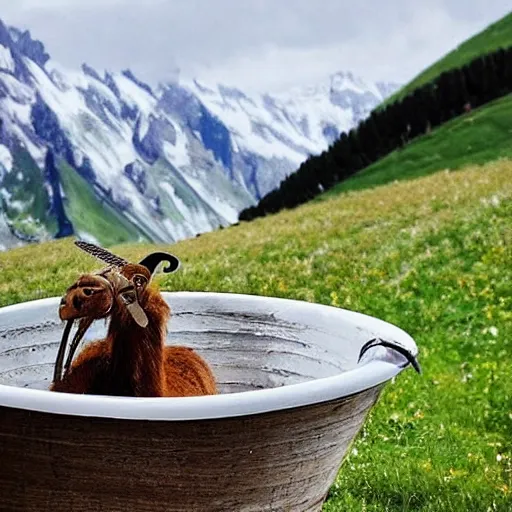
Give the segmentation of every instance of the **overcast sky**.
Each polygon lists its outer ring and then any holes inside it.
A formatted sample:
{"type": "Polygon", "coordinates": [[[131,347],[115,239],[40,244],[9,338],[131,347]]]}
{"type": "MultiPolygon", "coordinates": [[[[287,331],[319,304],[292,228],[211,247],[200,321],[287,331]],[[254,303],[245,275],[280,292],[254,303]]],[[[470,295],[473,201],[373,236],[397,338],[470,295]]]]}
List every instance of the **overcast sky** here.
{"type": "Polygon", "coordinates": [[[99,69],[119,70],[128,67],[138,75],[152,83],[167,79],[178,67],[182,74],[258,90],[272,90],[316,82],[339,70],[350,70],[368,79],[405,82],[462,41],[510,11],[510,0],[191,0],[0,0],[0,15],[6,23],[31,30],[32,35],[42,40],[52,57],[65,65],[76,67],[85,62],[99,69]]]}

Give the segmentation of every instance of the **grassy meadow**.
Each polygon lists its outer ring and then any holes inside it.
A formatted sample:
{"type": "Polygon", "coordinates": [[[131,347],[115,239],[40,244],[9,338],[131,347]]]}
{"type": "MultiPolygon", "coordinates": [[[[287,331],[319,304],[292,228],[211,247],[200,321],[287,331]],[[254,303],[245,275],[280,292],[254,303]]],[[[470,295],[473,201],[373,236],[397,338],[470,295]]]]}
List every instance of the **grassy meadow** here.
{"type": "MultiPolygon", "coordinates": [[[[197,290],[257,294],[312,301],[363,312],[393,323],[408,331],[418,343],[424,375],[419,376],[409,368],[388,385],[345,462],[325,504],[325,512],[397,511],[448,512],[512,511],[512,383],[509,357],[512,352],[512,160],[501,161],[384,185],[374,189],[343,192],[292,210],[160,248],[171,251],[182,259],[182,269],[176,274],[157,278],[164,290],[197,290]]],[[[98,268],[97,262],[73,247],[72,240],[62,240],[0,253],[0,305],[62,294],[81,272],[98,268]]],[[[112,249],[131,260],[156,249],[149,245],[122,245],[112,249]]]]}
{"type": "Polygon", "coordinates": [[[378,108],[392,103],[404,97],[418,87],[434,80],[443,72],[457,67],[461,67],[479,56],[496,51],[501,47],[506,48],[512,46],[512,11],[502,18],[471,38],[465,41],[443,57],[423,71],[410,82],[382,103],[378,108]]]}

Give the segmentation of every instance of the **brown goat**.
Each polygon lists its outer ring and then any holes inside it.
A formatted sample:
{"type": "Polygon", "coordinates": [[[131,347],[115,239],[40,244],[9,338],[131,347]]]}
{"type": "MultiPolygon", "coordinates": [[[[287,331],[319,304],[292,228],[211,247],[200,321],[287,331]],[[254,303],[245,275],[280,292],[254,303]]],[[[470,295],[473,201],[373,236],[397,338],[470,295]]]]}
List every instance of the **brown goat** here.
{"type": "Polygon", "coordinates": [[[52,391],[73,393],[144,397],[173,397],[217,394],[214,375],[205,361],[192,349],[180,346],[165,346],[170,309],[160,293],[151,282],[152,275],[159,263],[167,260],[171,265],[164,271],[169,272],[178,269],[179,259],[167,253],[152,253],[137,264],[130,263],[96,246],[82,242],[75,242],[79,247],[112,265],[99,273],[82,275],[67,291],[61,302],[59,313],[60,319],[68,321],[62,340],[55,367],[54,379],[50,387],[52,391]],[[108,317],[110,321],[106,338],[87,345],[72,363],[73,354],[85,332],[94,320],[108,317]],[[60,375],[68,336],[75,319],[80,319],[79,326],[68,355],[64,376],[60,375]]]}

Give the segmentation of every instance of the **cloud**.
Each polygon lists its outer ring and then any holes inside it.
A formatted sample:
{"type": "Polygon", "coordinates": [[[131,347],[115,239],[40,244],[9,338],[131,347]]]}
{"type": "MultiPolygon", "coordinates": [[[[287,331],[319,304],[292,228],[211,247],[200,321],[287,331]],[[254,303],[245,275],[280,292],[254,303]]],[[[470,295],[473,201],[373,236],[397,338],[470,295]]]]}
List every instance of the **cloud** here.
{"type": "Polygon", "coordinates": [[[165,79],[179,66],[184,74],[231,83],[250,88],[266,89],[313,82],[339,70],[350,70],[367,78],[400,81],[407,80],[462,41],[507,12],[509,3],[504,0],[418,0],[414,2],[399,0],[356,2],[352,0],[295,0],[289,2],[272,0],[93,0],[0,0],[5,21],[26,28],[43,41],[53,58],[67,65],[76,66],[85,61],[98,68],[119,69],[129,67],[143,78],[152,82],[165,79]]]}
{"type": "MultiPolygon", "coordinates": [[[[79,10],[103,7],[107,5],[123,4],[128,5],[133,1],[131,0],[90,0],[86,3],[79,0],[17,0],[16,4],[14,5],[10,2],[12,10],[15,12],[17,11],[26,12],[31,10],[52,11],[59,8],[69,7],[75,10],[79,10]]],[[[9,5],[2,8],[5,9],[9,9],[9,5]]]]}
{"type": "Polygon", "coordinates": [[[192,69],[194,74],[216,81],[223,80],[234,83],[248,82],[247,87],[258,89],[266,86],[275,87],[287,87],[299,83],[313,82],[324,79],[337,70],[348,70],[372,80],[384,80],[405,82],[478,29],[478,24],[470,22],[454,24],[445,11],[437,8],[427,8],[414,11],[403,30],[385,31],[363,31],[341,41],[335,41],[324,45],[280,46],[276,44],[267,44],[250,50],[246,53],[222,60],[211,66],[198,66],[192,69]]]}

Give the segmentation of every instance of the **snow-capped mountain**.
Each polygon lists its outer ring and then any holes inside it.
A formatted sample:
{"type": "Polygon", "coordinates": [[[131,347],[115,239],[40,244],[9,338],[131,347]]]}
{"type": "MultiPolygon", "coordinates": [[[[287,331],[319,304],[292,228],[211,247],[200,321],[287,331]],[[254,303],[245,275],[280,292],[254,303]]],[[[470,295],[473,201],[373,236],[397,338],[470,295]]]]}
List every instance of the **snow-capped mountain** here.
{"type": "Polygon", "coordinates": [[[74,234],[103,244],[139,240],[171,242],[235,222],[240,211],[274,188],[310,154],[321,152],[343,131],[350,129],[398,86],[367,83],[349,74],[338,73],[317,86],[297,88],[286,93],[249,95],[236,88],[207,84],[194,80],[163,84],[154,89],[139,80],[129,71],[101,73],[84,64],[80,70],[68,70],[51,60],[42,43],[31,38],[30,34],[0,23],[0,248],[10,247],[26,240],[37,240],[74,234]]]}
{"type": "Polygon", "coordinates": [[[293,88],[285,93],[271,94],[248,94],[239,89],[222,85],[209,85],[197,80],[184,81],[180,84],[194,95],[225,127],[229,133],[229,143],[221,150],[225,167],[240,172],[245,186],[255,198],[259,199],[277,186],[291,172],[295,171],[310,154],[320,153],[339,137],[340,133],[349,130],[368,115],[380,102],[398,88],[398,84],[370,83],[349,73],[340,72],[326,78],[323,83],[293,88]]]}

